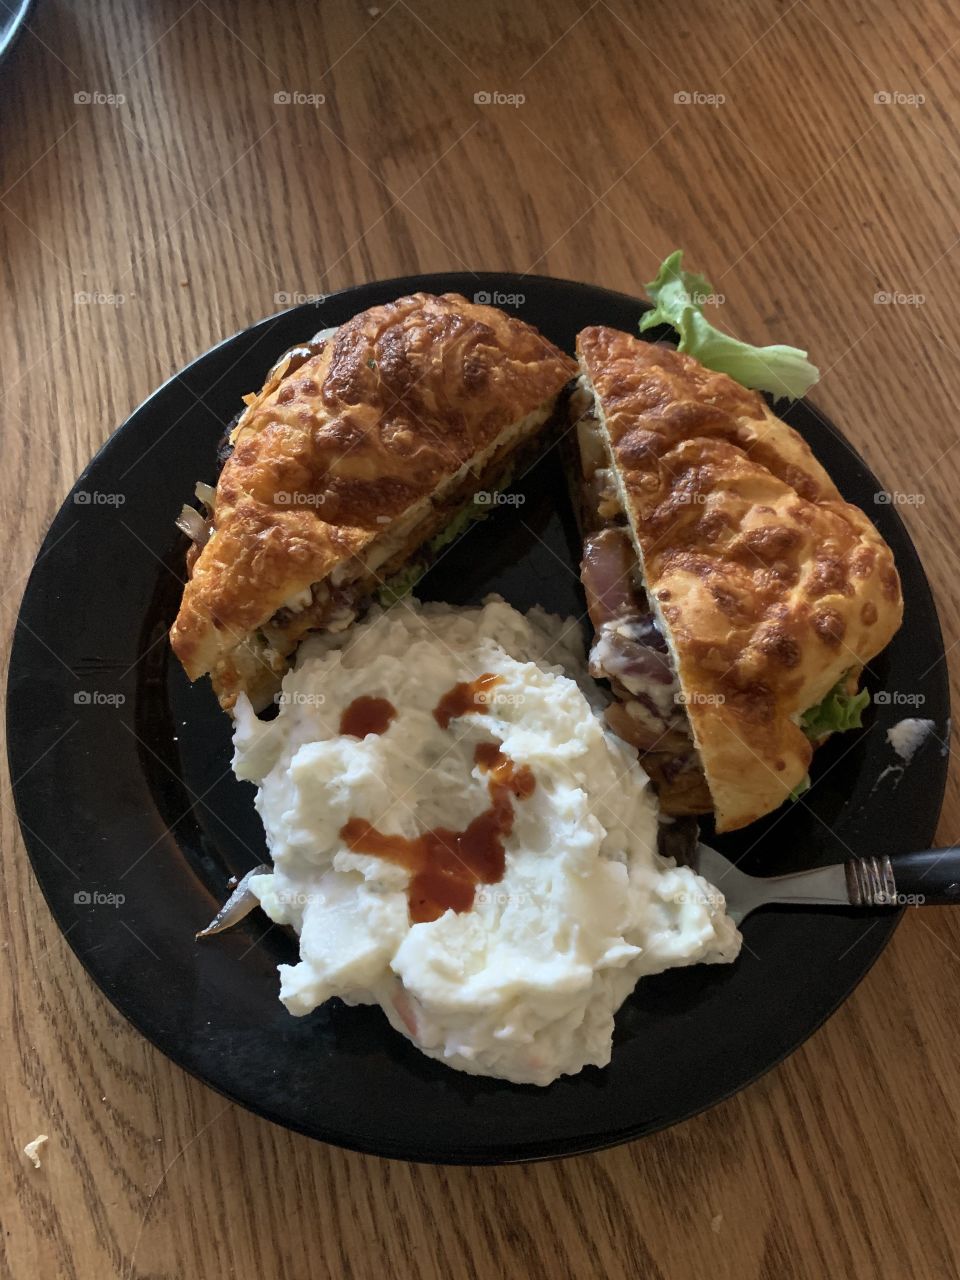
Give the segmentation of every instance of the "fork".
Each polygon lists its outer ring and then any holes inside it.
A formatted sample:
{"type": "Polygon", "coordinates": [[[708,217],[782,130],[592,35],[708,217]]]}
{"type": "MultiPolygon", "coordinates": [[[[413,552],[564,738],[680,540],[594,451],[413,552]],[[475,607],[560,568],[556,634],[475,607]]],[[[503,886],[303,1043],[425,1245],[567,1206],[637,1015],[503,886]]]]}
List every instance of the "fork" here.
{"type": "Polygon", "coordinates": [[[955,846],[918,852],[866,858],[852,857],[843,862],[782,876],[759,877],[746,874],[713,848],[699,843],[693,861],[693,869],[724,895],[728,914],[736,925],[757,908],[773,904],[810,905],[829,905],[868,908],[885,907],[897,908],[909,905],[946,905],[960,903],[960,847],[955,846]]]}

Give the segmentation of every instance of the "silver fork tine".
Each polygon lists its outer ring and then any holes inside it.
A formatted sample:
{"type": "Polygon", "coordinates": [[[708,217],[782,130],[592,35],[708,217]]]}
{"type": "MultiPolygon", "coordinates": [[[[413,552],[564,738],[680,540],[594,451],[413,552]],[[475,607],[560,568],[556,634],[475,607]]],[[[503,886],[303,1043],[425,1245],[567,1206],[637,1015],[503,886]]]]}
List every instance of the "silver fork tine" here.
{"type": "Polygon", "coordinates": [[[888,905],[896,900],[897,892],[893,870],[889,857],[875,858],[849,858],[846,864],[850,903],[857,906],[873,906],[888,905]]]}

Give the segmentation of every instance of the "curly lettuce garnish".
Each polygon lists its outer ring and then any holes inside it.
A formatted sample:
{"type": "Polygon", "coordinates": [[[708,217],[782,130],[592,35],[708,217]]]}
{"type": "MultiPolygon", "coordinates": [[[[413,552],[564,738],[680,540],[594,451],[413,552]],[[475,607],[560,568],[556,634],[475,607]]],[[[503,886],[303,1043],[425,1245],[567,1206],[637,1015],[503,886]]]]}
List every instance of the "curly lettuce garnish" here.
{"type": "Polygon", "coordinates": [[[715,293],[705,276],[682,270],[683,250],[676,250],[663,261],[656,279],[645,286],[655,307],[641,318],[639,328],[641,332],[662,324],[669,324],[680,334],[679,350],[690,354],[710,369],[727,374],[745,386],[767,392],[776,397],[801,398],[820,378],[819,370],[807,359],[807,353],[797,348],[783,345],[753,346],[724,333],[711,324],[702,313],[702,301],[715,293]]]}
{"type": "Polygon", "coordinates": [[[846,675],[830,691],[820,703],[804,712],[800,720],[800,725],[807,737],[814,741],[828,734],[862,727],[862,715],[871,700],[867,689],[853,695],[845,691],[846,675]]]}
{"type": "MultiPolygon", "coordinates": [[[[808,738],[815,742],[829,734],[862,727],[862,715],[871,700],[867,689],[851,695],[846,688],[850,673],[846,673],[841,679],[818,704],[804,712],[800,718],[800,726],[808,738]]],[[[794,802],[810,788],[811,781],[808,773],[790,794],[789,799],[794,802]]]]}

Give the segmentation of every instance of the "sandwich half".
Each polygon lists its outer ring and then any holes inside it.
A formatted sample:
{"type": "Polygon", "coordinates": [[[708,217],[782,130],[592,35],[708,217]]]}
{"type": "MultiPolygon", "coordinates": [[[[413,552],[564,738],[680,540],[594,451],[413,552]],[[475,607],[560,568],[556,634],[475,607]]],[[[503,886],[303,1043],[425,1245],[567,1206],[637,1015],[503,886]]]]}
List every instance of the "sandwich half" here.
{"type": "Polygon", "coordinates": [[[847,719],[854,724],[868,695],[855,696],[862,668],[889,642],[903,618],[900,585],[891,550],[862,511],[844,501],[802,437],[773,413],[761,396],[692,357],[605,327],[590,327],[577,336],[580,377],[571,401],[581,468],[580,502],[585,536],[582,576],[595,635],[590,664],[595,677],[608,679],[617,699],[606,711],[612,729],[637,748],[669,814],[715,813],[718,831],[737,829],[769,813],[804,786],[814,747],[847,719]]]}
{"type": "Polygon", "coordinates": [[[280,358],[231,431],[217,487],[197,486],[205,511],[186,508],[180,523],[194,539],[187,556],[188,577],[170,642],[191,680],[208,673],[222,705],[229,710],[243,691],[259,709],[270,701],[302,636],[309,631],[343,629],[377,590],[408,585],[475,512],[474,495],[505,486],[522,453],[533,447],[576,368],[574,362],[523,321],[455,295],[434,296],[420,293],[365,311],[330,333],[280,358]]]}

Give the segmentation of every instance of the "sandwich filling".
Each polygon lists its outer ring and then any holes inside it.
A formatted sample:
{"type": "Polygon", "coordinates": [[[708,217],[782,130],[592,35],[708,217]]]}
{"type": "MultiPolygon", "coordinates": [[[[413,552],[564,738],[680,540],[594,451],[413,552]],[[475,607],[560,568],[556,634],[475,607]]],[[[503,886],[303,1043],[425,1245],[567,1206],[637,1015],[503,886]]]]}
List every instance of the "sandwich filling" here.
{"type": "Polygon", "coordinates": [[[604,712],[612,731],[639,751],[642,764],[657,785],[663,811],[674,816],[710,812],[713,805],[693,738],[674,664],[661,622],[645,591],[641,567],[620,497],[616,476],[596,408],[595,396],[582,375],[572,400],[582,481],[580,509],[584,540],[581,578],[595,635],[588,664],[594,678],[607,680],[617,699],[604,712]]]}
{"type": "Polygon", "coordinates": [[[283,656],[289,654],[308,630],[341,631],[352,623],[367,600],[381,590],[389,600],[406,594],[442,550],[471,522],[464,517],[490,509],[476,502],[478,492],[491,492],[508,484],[523,445],[545,425],[553,404],[545,404],[515,424],[486,450],[471,459],[435,491],[388,525],[361,553],[338,564],[326,580],[313,584],[295,600],[287,602],[262,629],[269,644],[283,656]]]}

